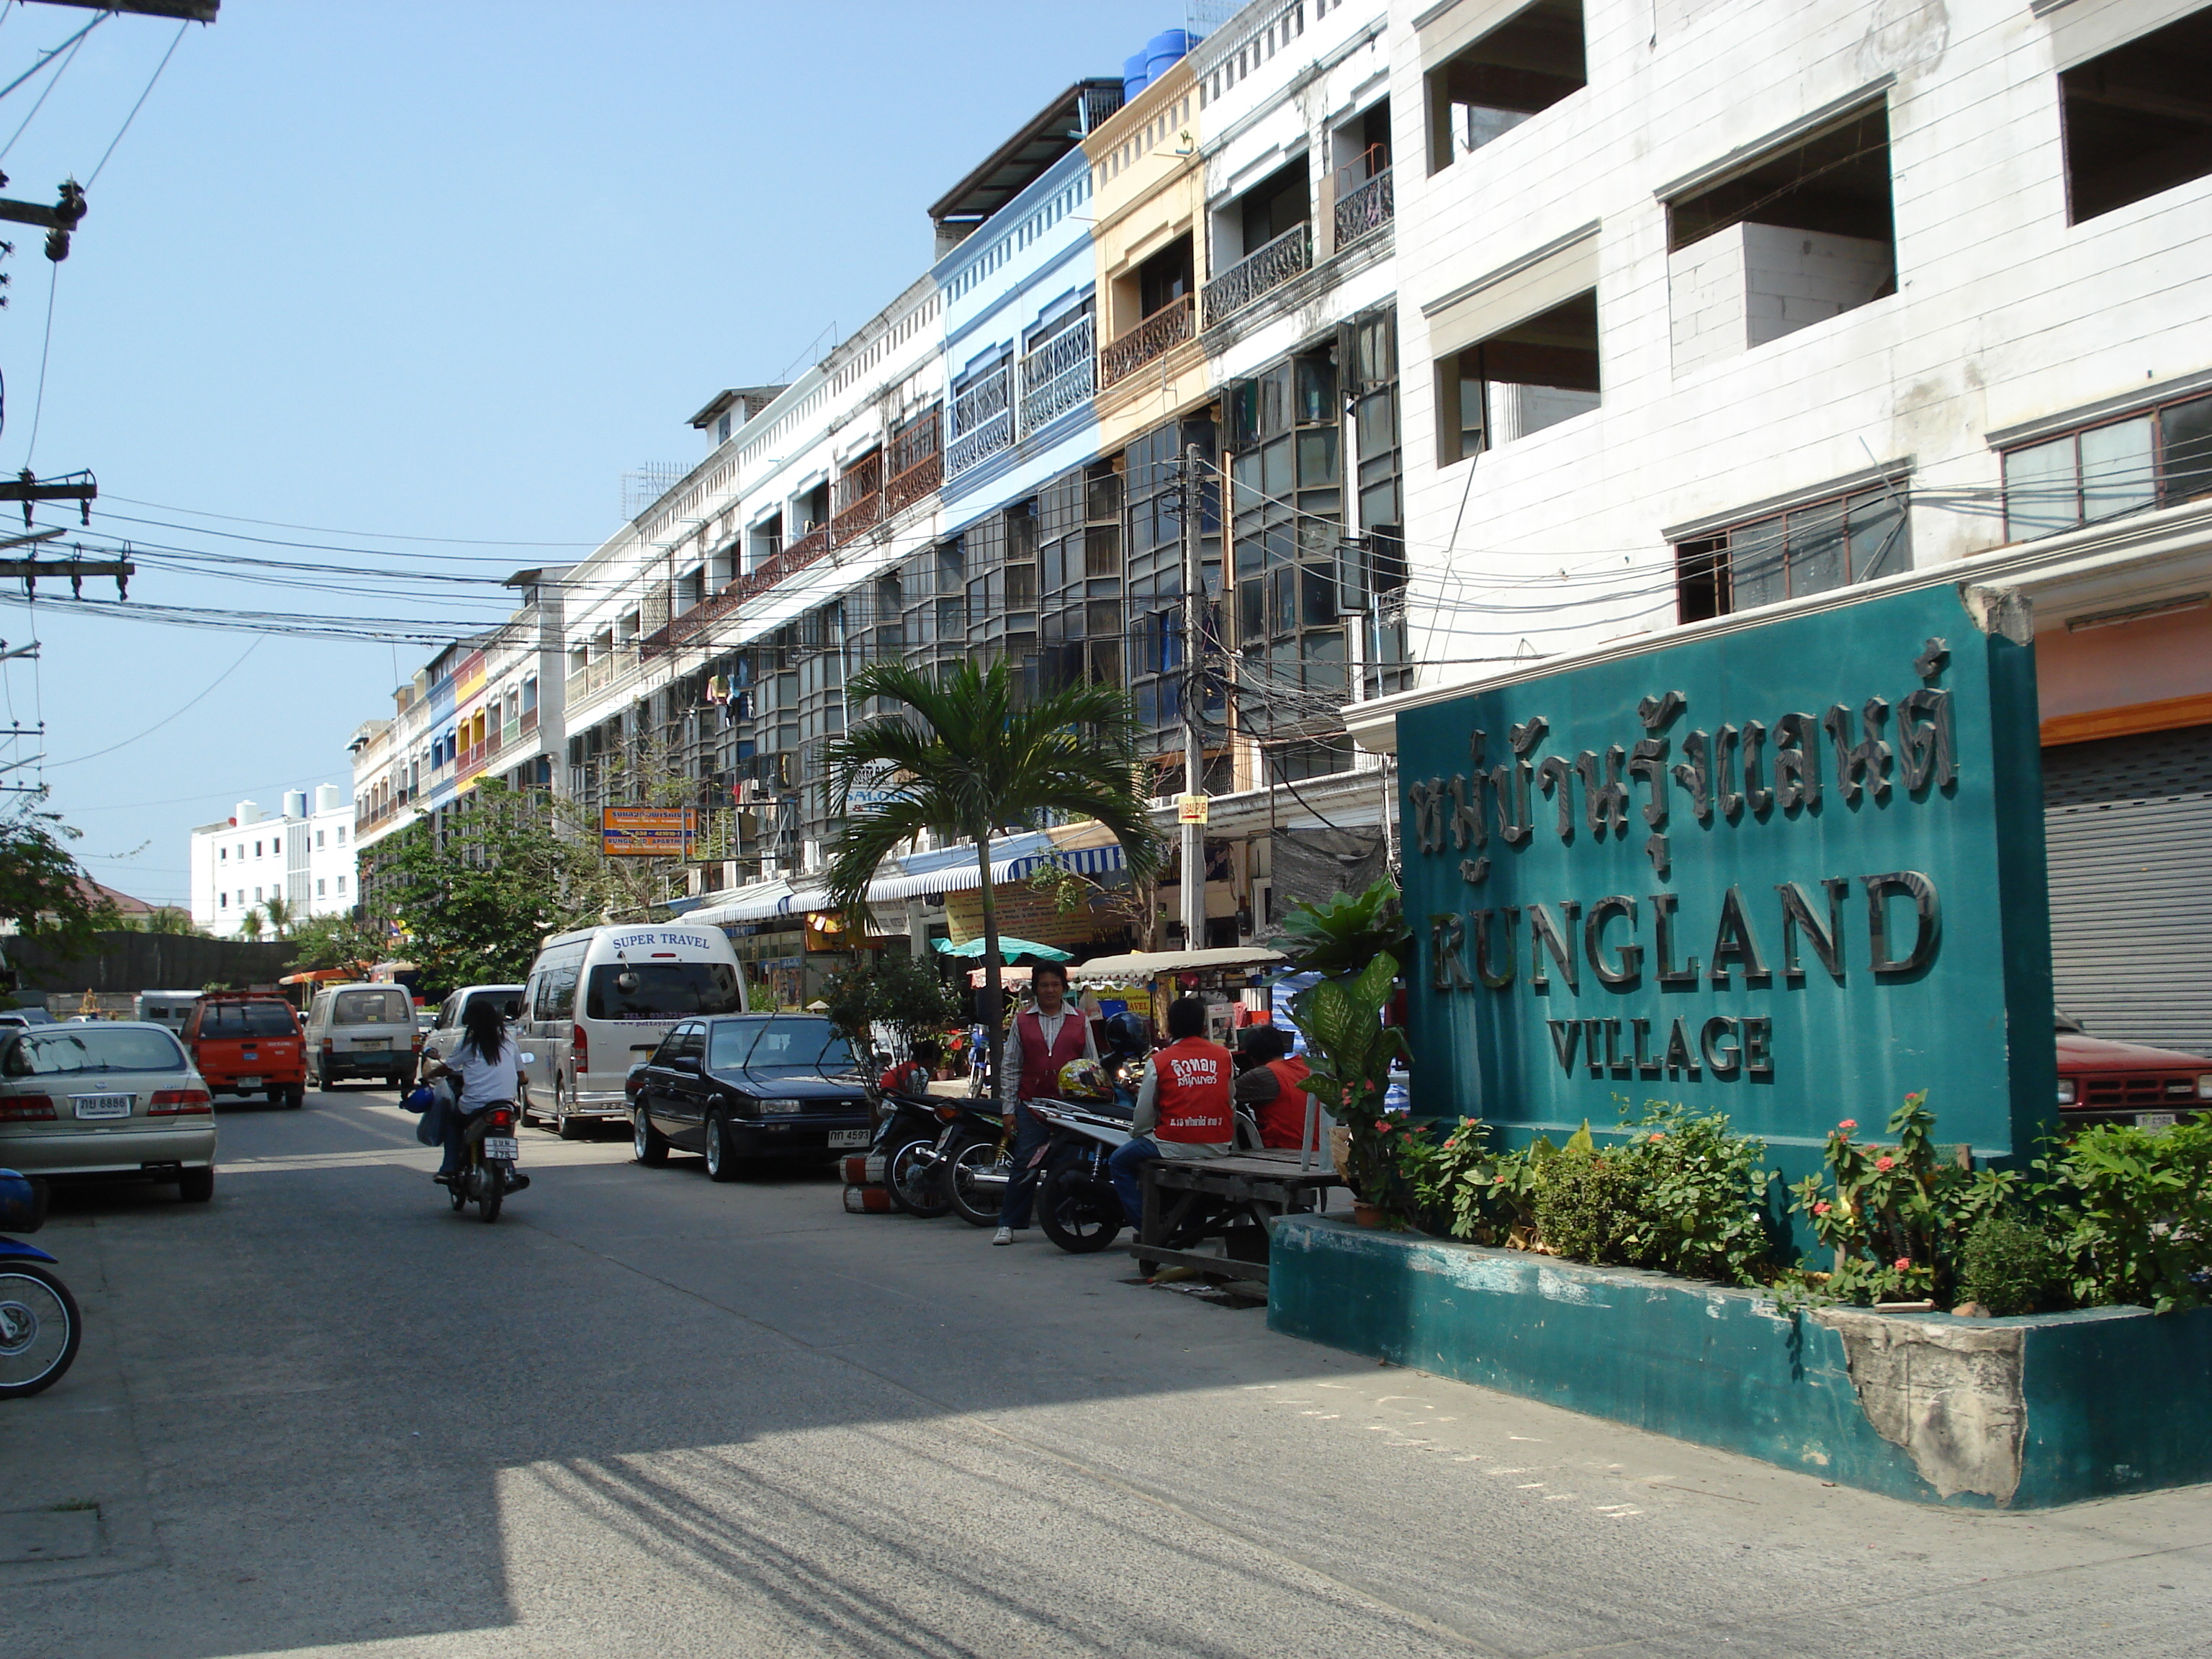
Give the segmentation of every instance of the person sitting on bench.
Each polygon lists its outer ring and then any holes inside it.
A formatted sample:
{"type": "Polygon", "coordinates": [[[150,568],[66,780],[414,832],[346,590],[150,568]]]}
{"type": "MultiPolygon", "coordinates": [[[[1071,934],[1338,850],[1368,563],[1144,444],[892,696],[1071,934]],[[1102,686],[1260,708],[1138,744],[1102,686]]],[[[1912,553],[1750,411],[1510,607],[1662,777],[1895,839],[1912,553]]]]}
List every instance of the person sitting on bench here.
{"type": "Polygon", "coordinates": [[[1109,1170],[1131,1225],[1141,1226],[1141,1189],[1138,1170],[1150,1158],[1200,1159],[1227,1156],[1236,1149],[1231,1096],[1233,1058],[1229,1049],[1206,1039],[1206,1009],[1201,999],[1188,995],[1171,1003],[1166,1018],[1170,1044],[1154,1054],[1146,1070],[1132,1121],[1133,1138],[1111,1154],[1109,1170]]]}
{"type": "Polygon", "coordinates": [[[1234,1102],[1253,1109],[1263,1148],[1297,1149],[1302,1146],[1305,1133],[1309,1098],[1301,1085],[1310,1069],[1305,1060],[1292,1054],[1291,1034],[1278,1026],[1262,1025],[1248,1028],[1243,1036],[1243,1067],[1233,1084],[1234,1102]]]}

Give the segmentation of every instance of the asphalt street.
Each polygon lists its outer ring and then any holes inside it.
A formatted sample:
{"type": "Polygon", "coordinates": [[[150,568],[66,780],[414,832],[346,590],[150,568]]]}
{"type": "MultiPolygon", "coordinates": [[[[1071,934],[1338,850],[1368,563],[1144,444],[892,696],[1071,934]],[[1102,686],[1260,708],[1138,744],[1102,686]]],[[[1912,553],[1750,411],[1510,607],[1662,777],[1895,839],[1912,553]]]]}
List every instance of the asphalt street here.
{"type": "Polygon", "coordinates": [[[125,1659],[280,1653],[400,1656],[1798,1656],[2168,1655],[2212,1650],[2212,1504],[2201,1488],[2020,1516],[1926,1510],[1270,1334],[1261,1311],[1134,1283],[1126,1255],[1066,1256],[1033,1233],[1007,1249],[957,1220],[848,1216],[827,1172],[710,1183],[694,1158],[653,1171],[629,1164],[626,1139],[573,1144],[526,1132],[532,1186],[493,1226],[452,1214],[390,1096],[344,1090],[295,1112],[226,1108],[215,1201],[190,1207],[162,1191],[107,1188],[70,1195],[40,1237],[81,1297],[88,1329],[76,1370],[48,1394],[0,1407],[0,1655],[125,1659]]]}

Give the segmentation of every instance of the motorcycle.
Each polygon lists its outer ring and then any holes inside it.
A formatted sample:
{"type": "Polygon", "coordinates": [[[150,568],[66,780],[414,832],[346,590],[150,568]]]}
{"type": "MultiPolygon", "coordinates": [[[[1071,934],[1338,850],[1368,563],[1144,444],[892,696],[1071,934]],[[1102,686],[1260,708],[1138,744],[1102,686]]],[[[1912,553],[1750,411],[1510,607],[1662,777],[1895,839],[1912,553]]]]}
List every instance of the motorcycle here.
{"type": "Polygon", "coordinates": [[[949,1199],[933,1211],[927,1208],[930,1195],[923,1189],[929,1184],[916,1178],[930,1166],[920,1163],[921,1154],[931,1152],[945,1125],[941,1122],[939,1100],[897,1094],[880,1096],[881,1117],[870,1148],[871,1158],[880,1158],[883,1181],[895,1207],[919,1216],[941,1215],[949,1206],[949,1199]]]}
{"type": "MultiPolygon", "coordinates": [[[[461,1165],[451,1173],[434,1176],[434,1180],[447,1188],[452,1211],[459,1213],[472,1202],[477,1205],[480,1220],[487,1224],[495,1222],[506,1195],[527,1188],[530,1178],[515,1171],[519,1159],[518,1109],[515,1102],[495,1102],[469,1114],[463,1130],[461,1165]]],[[[407,1101],[411,1107],[419,1097],[427,1108],[428,1088],[416,1091],[407,1101]]],[[[532,1063],[536,1056],[525,1053],[519,1057],[524,1066],[532,1063]]]]}
{"type": "MultiPolygon", "coordinates": [[[[1128,1221],[1107,1165],[1114,1152],[1130,1139],[1133,1104],[1124,1106],[1118,1101],[1031,1100],[1030,1109],[1046,1121],[1052,1133],[1034,1159],[1039,1172],[1036,1210],[1040,1226],[1052,1242],[1070,1253],[1093,1253],[1110,1246],[1128,1221]]],[[[1239,1152],[1262,1146],[1255,1118],[1246,1107],[1235,1108],[1235,1146],[1239,1152]]],[[[1211,1207],[1199,1206],[1168,1245],[1180,1249],[1204,1236],[1214,1215],[1211,1207]]]]}
{"type": "Polygon", "coordinates": [[[886,1164],[885,1179],[896,1201],[917,1216],[927,1218],[954,1212],[975,1226],[996,1226],[1012,1166],[997,1103],[981,1096],[936,1103],[933,1111],[943,1125],[933,1143],[911,1143],[902,1150],[897,1163],[886,1164]]]}
{"type": "MultiPolygon", "coordinates": [[[[81,1314],[71,1293],[58,1276],[48,1269],[58,1262],[52,1255],[11,1237],[0,1237],[0,1396],[26,1396],[45,1390],[67,1371],[77,1354],[82,1335],[81,1314]]],[[[22,1232],[36,1232],[44,1223],[47,1197],[45,1185],[13,1170],[0,1170],[0,1224],[22,1232]]]]}

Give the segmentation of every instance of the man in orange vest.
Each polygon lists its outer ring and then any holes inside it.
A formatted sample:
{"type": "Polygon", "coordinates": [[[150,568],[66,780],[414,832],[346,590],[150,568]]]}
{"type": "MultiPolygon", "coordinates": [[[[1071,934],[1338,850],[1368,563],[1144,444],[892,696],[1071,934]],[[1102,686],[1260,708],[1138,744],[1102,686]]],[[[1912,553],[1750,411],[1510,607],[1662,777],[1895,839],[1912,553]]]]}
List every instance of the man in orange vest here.
{"type": "Polygon", "coordinates": [[[1299,1148],[1304,1141],[1309,1100],[1302,1082],[1310,1071],[1306,1060],[1292,1054],[1290,1033],[1272,1024],[1249,1028],[1243,1042],[1243,1054],[1249,1063],[1234,1081],[1234,1102],[1252,1107],[1265,1148],[1299,1148]]]}
{"type": "Polygon", "coordinates": [[[1109,1170],[1132,1226],[1141,1224],[1141,1190],[1138,1170],[1143,1161],[1156,1158],[1193,1159],[1224,1156],[1234,1151],[1235,1132],[1231,1096],[1234,1059],[1229,1049],[1206,1039],[1206,1006],[1200,998],[1188,995],[1172,1003],[1166,1016],[1170,1045],[1154,1053],[1146,1068],[1132,1121],[1133,1138],[1111,1154],[1109,1170]]]}

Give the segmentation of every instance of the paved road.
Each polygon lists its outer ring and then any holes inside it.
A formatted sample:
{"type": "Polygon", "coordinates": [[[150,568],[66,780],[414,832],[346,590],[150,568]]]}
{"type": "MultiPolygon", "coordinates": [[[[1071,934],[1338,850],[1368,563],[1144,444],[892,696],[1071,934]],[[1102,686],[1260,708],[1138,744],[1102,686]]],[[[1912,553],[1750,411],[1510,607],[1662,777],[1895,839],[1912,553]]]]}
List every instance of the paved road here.
{"type": "Polygon", "coordinates": [[[2203,1488],[2024,1517],[1932,1512],[1269,1334],[1261,1313],[1131,1283],[1126,1257],[1069,1258],[1037,1237],[1001,1250],[955,1219],[847,1217],[826,1175],[710,1185],[696,1159],[639,1170],[621,1144],[524,1139],[535,1183],[494,1227],[450,1214],[390,1097],[346,1091],[294,1112],[226,1110],[216,1199],[206,1207],[119,1190],[74,1198],[42,1237],[82,1297],[90,1331],[76,1370],[48,1395],[0,1409],[0,1509],[63,1514],[0,1516],[0,1555],[33,1533],[91,1552],[71,1559],[0,1561],[0,1656],[183,1659],[216,1655],[538,1656],[1510,1656],[2166,1655],[2212,1650],[2212,1504],[2203,1488]]]}

